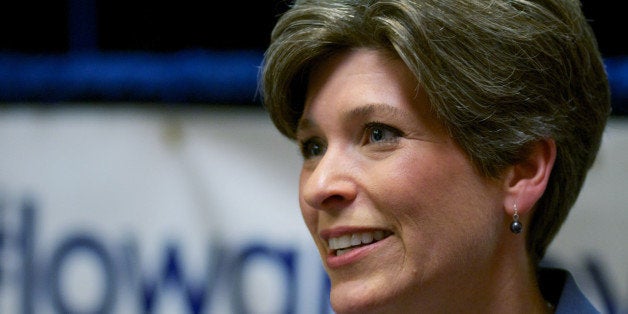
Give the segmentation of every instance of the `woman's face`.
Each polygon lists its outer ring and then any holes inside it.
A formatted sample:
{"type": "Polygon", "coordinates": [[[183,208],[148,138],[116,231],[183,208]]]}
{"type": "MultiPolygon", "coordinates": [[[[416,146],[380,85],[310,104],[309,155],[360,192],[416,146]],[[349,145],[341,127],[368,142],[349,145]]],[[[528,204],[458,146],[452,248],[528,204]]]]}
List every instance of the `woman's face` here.
{"type": "Polygon", "coordinates": [[[503,188],[497,179],[489,180],[479,175],[468,158],[430,112],[426,95],[405,65],[399,60],[374,50],[362,49],[340,54],[320,64],[311,74],[306,96],[305,108],[296,133],[304,156],[300,180],[299,199],[303,217],[316,244],[331,281],[331,303],[337,312],[399,309],[420,306],[442,308],[440,302],[482,293],[482,286],[499,254],[499,238],[506,226],[503,208],[503,188]]]}

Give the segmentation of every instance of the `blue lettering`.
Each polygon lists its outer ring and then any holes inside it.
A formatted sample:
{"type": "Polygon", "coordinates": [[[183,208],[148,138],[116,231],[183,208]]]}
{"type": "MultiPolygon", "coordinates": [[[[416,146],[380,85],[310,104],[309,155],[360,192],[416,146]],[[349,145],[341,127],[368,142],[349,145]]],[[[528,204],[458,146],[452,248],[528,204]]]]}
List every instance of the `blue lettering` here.
{"type": "Polygon", "coordinates": [[[21,219],[22,223],[20,237],[20,244],[22,256],[22,277],[22,300],[21,304],[23,313],[28,314],[34,313],[33,291],[34,287],[34,238],[35,212],[34,201],[27,197],[23,202],[22,207],[22,215],[21,219]]]}
{"type": "Polygon", "coordinates": [[[328,276],[324,269],[322,269],[323,280],[322,281],[323,285],[322,289],[323,293],[321,294],[320,309],[320,313],[322,314],[326,314],[331,313],[331,308],[329,295],[331,286],[329,277],[328,276]]]}
{"type": "MultiPolygon", "coordinates": [[[[192,276],[183,262],[184,256],[176,243],[167,243],[159,253],[161,260],[156,263],[157,271],[153,276],[145,273],[146,265],[141,265],[137,253],[139,249],[134,241],[125,241],[114,250],[108,250],[103,240],[90,234],[78,233],[66,238],[53,248],[50,259],[37,255],[38,221],[36,203],[33,198],[25,197],[14,205],[16,210],[11,217],[20,222],[10,226],[13,220],[7,221],[7,203],[0,199],[0,292],[6,292],[11,284],[14,290],[0,295],[0,299],[15,295],[15,313],[31,314],[37,311],[76,314],[90,313],[99,314],[112,313],[116,307],[117,297],[125,295],[122,288],[130,289],[130,300],[138,311],[148,314],[157,312],[164,289],[171,289],[180,294],[187,313],[201,314],[209,311],[213,302],[227,302],[218,305],[230,307],[232,313],[256,313],[254,301],[247,300],[245,294],[246,273],[260,258],[277,266],[285,281],[285,291],[278,291],[278,295],[285,296],[282,303],[278,303],[279,313],[289,314],[297,312],[300,296],[298,278],[310,269],[296,269],[305,265],[300,263],[309,259],[298,261],[300,251],[292,247],[278,247],[272,244],[256,242],[226,248],[224,243],[210,243],[207,252],[207,262],[201,276],[192,276]],[[85,254],[97,262],[97,272],[105,279],[102,289],[98,291],[94,301],[79,308],[73,295],[64,290],[61,273],[65,266],[80,254],[85,254]],[[227,300],[212,298],[214,292],[226,287],[227,300]],[[47,270],[45,276],[41,276],[42,270],[47,270]],[[5,263],[6,259],[18,263],[5,263]]],[[[613,293],[612,279],[599,257],[583,256],[582,261],[602,301],[603,310],[611,314],[621,313],[621,298],[613,293]]],[[[322,279],[307,287],[316,291],[300,291],[302,295],[311,295],[313,307],[306,309],[310,313],[328,314],[333,313],[329,303],[330,281],[322,266],[313,277],[322,279]]]]}
{"type": "MultiPolygon", "coordinates": [[[[184,273],[179,260],[179,251],[177,246],[171,244],[167,246],[164,267],[162,271],[162,283],[166,284],[170,284],[177,288],[183,289],[190,312],[195,314],[202,313],[205,307],[210,305],[206,302],[208,291],[212,289],[215,285],[217,275],[221,267],[221,254],[214,254],[218,257],[213,258],[213,267],[207,267],[215,271],[209,272],[204,283],[194,285],[186,282],[184,273]]],[[[158,284],[157,280],[142,279],[142,302],[144,313],[153,313],[157,297],[157,288],[158,284]]],[[[217,249],[219,253],[223,250],[217,249]]]]}
{"type": "Polygon", "coordinates": [[[110,313],[115,303],[115,275],[113,267],[113,261],[107,253],[104,246],[95,239],[87,235],[79,235],[69,238],[63,242],[53,255],[51,268],[49,274],[49,280],[51,288],[51,295],[54,308],[60,313],[95,313],[99,314],[110,313]],[[62,266],[73,255],[82,252],[92,254],[100,264],[103,272],[106,279],[104,293],[99,303],[95,304],[92,310],[85,311],[73,309],[66,300],[67,296],[62,295],[62,291],[59,274],[62,266]]]}
{"type": "Polygon", "coordinates": [[[233,272],[234,280],[232,305],[236,313],[253,313],[256,311],[248,310],[242,293],[243,289],[242,284],[243,280],[242,276],[243,270],[247,262],[253,257],[259,256],[268,258],[279,263],[286,272],[288,280],[287,284],[288,288],[285,292],[287,295],[283,313],[294,313],[296,308],[295,303],[297,292],[295,264],[295,253],[291,250],[282,251],[260,244],[253,244],[244,249],[237,257],[233,265],[233,272]]]}
{"type": "Polygon", "coordinates": [[[4,267],[3,263],[4,257],[4,251],[6,238],[5,231],[4,227],[6,222],[5,221],[6,214],[4,204],[5,204],[1,194],[0,195],[0,288],[3,283],[4,279],[4,267]]]}

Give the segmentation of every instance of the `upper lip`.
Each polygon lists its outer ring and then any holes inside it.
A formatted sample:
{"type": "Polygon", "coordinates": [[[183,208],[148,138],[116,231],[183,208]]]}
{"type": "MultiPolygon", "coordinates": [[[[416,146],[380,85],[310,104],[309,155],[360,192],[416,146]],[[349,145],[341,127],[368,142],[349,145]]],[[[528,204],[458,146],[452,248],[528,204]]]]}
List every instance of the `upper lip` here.
{"type": "Polygon", "coordinates": [[[354,233],[369,232],[373,232],[379,230],[384,231],[387,229],[375,227],[369,227],[347,226],[340,226],[322,230],[319,233],[320,238],[327,241],[331,238],[335,237],[339,237],[345,235],[349,235],[354,233]]]}

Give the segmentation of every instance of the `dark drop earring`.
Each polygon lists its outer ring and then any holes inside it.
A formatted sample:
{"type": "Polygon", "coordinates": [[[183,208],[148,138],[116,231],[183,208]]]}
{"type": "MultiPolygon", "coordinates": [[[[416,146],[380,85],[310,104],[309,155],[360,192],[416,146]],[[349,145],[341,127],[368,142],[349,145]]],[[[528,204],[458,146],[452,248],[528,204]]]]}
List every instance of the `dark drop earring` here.
{"type": "Polygon", "coordinates": [[[510,228],[511,232],[515,234],[519,234],[522,231],[523,227],[522,223],[519,220],[519,216],[517,210],[517,206],[515,202],[514,207],[513,221],[510,225],[510,228]]]}

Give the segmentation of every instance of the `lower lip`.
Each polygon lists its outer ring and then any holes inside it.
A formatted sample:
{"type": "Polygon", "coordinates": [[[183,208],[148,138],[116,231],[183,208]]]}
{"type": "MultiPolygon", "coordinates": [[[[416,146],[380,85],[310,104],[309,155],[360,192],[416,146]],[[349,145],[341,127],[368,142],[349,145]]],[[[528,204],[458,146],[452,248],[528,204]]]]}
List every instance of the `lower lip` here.
{"type": "Polygon", "coordinates": [[[371,251],[375,250],[391,238],[390,236],[374,243],[357,248],[350,251],[340,256],[337,256],[333,254],[328,254],[326,259],[326,263],[329,269],[333,269],[342,267],[356,262],[367,256],[371,251]]]}

